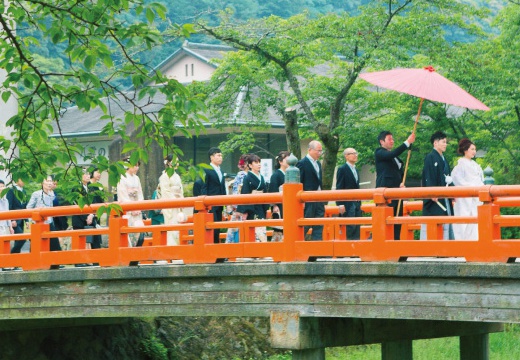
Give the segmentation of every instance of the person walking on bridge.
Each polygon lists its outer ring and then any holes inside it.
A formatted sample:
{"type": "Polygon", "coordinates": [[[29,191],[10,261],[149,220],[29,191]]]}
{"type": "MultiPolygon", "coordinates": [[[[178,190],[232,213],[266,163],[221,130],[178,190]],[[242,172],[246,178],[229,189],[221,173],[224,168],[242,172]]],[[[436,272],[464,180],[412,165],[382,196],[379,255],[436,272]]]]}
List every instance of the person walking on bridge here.
{"type": "MultiPolygon", "coordinates": [[[[433,146],[432,151],[425,157],[422,178],[422,186],[427,187],[444,187],[452,185],[451,172],[449,164],[444,155],[448,144],[447,135],[441,131],[437,131],[431,136],[430,141],[433,146]]],[[[449,216],[453,215],[452,199],[440,198],[433,198],[423,200],[423,216],[449,216]]],[[[451,224],[443,224],[443,239],[454,240],[453,228],[451,224]]],[[[421,239],[427,239],[426,227],[423,223],[421,227],[421,239]]]]}
{"type": "MultiPolygon", "coordinates": [[[[173,154],[170,154],[164,159],[165,169],[159,178],[159,186],[161,190],[161,199],[179,199],[184,198],[184,193],[182,181],[179,175],[175,170],[178,165],[178,159],[174,159],[173,154]],[[170,169],[173,168],[173,172],[170,177],[167,170],[170,169]]],[[[181,219],[185,216],[182,208],[168,208],[162,210],[164,218],[164,223],[167,225],[173,225],[178,224],[181,219]]],[[[167,245],[171,246],[180,244],[179,235],[179,231],[167,231],[167,245]]]]}
{"type": "MultiPolygon", "coordinates": [[[[475,145],[471,140],[464,138],[459,141],[458,149],[458,153],[463,156],[459,158],[457,164],[452,171],[453,184],[456,186],[483,186],[483,171],[480,165],[474,160],[477,150],[475,145]]],[[[476,196],[471,198],[456,198],[454,206],[454,216],[478,216],[478,206],[482,204],[476,196]]],[[[478,224],[453,224],[454,236],[456,240],[478,240],[478,224]]]]}
{"type": "MultiPolygon", "coordinates": [[[[318,141],[314,140],[309,143],[307,155],[296,164],[300,171],[300,180],[303,185],[303,191],[317,191],[322,189],[322,167],[319,160],[323,153],[322,144],[318,141]]],[[[325,204],[322,202],[306,202],[304,210],[304,218],[323,218],[325,213],[325,204]]],[[[309,240],[322,240],[323,225],[304,226],[304,232],[307,241],[307,233],[310,227],[312,229],[312,233],[309,240]]]]}
{"type": "MultiPolygon", "coordinates": [[[[241,189],[241,194],[258,194],[267,192],[267,186],[264,178],[260,172],[261,166],[261,161],[260,157],[254,154],[250,154],[247,159],[247,165],[249,169],[243,181],[241,189]]],[[[268,205],[264,204],[245,204],[237,206],[236,215],[239,217],[244,217],[248,220],[259,219],[265,219],[268,205]]],[[[256,242],[267,242],[266,227],[255,227],[256,242]]]]}
{"type": "MultiPolygon", "coordinates": [[[[208,153],[211,169],[204,169],[205,173],[205,183],[203,189],[203,194],[211,196],[222,195],[226,195],[225,177],[221,170],[220,166],[223,162],[223,158],[221,150],[215,147],[209,149],[208,153]]],[[[213,206],[210,211],[213,215],[215,222],[221,222],[222,220],[223,206],[213,206]]],[[[214,243],[220,243],[220,229],[214,229],[214,243]]]]}
{"type": "MultiPolygon", "coordinates": [[[[287,158],[291,155],[290,151],[283,150],[278,153],[275,159],[275,171],[270,178],[268,192],[276,193],[277,192],[283,192],[283,185],[285,182],[285,175],[286,171],[289,166],[287,162],[287,158]]],[[[272,218],[274,219],[278,218],[281,219],[283,218],[283,204],[279,203],[272,206],[272,218]]],[[[273,227],[273,233],[271,241],[273,242],[282,241],[283,239],[283,227],[273,227]]]]}
{"type": "MultiPolygon", "coordinates": [[[[9,190],[6,196],[9,202],[9,210],[21,210],[26,208],[28,198],[26,193],[24,189],[24,182],[22,179],[18,179],[14,185],[9,190]]],[[[19,219],[17,220],[12,220],[12,225],[15,234],[19,234],[24,233],[25,219],[19,219]]],[[[11,249],[11,253],[20,253],[22,248],[26,241],[27,240],[18,240],[14,241],[14,245],[11,249]]]]}
{"type": "MultiPolygon", "coordinates": [[[[3,235],[9,235],[14,233],[14,228],[13,230],[11,220],[0,220],[0,234],[3,235]]],[[[5,195],[0,198],[0,211],[9,211],[9,202],[6,196],[5,195]]],[[[5,188],[5,182],[2,180],[0,180],[0,194],[5,188]]]]}
{"type": "MultiPolygon", "coordinates": [[[[140,180],[136,173],[139,171],[140,162],[138,161],[135,165],[127,167],[126,173],[122,175],[117,187],[117,197],[119,202],[123,204],[124,203],[139,201],[143,201],[144,199],[143,193],[140,180]]],[[[126,213],[123,217],[128,219],[128,226],[144,226],[141,210],[134,210],[126,213]]],[[[138,233],[128,234],[128,241],[130,247],[142,246],[144,239],[144,234],[142,235],[138,233]]],[[[124,161],[128,163],[131,158],[125,158],[124,161]]]]}
{"type": "MultiPolygon", "coordinates": [[[[403,182],[404,172],[404,163],[399,157],[404,151],[411,147],[411,146],[415,140],[415,134],[413,133],[408,137],[406,141],[395,149],[393,149],[394,145],[394,139],[392,133],[389,131],[382,131],[378,136],[378,140],[380,147],[375,150],[376,180],[376,187],[400,188],[406,186],[403,182]]],[[[392,200],[390,205],[393,209],[394,216],[398,216],[402,215],[402,205],[400,208],[399,205],[399,200],[392,200]],[[399,215],[397,212],[399,208],[399,215]]],[[[397,223],[394,227],[394,239],[400,240],[401,225],[397,223]]]]}
{"type": "MultiPolygon", "coordinates": [[[[53,190],[54,186],[54,180],[52,176],[48,174],[42,183],[42,189],[37,191],[33,192],[28,203],[26,207],[28,209],[42,208],[49,207],[53,207],[54,197],[55,199],[55,194],[53,190]]],[[[61,251],[61,247],[58,238],[54,237],[50,239],[50,251],[61,251]]],[[[53,217],[47,217],[45,223],[49,224],[50,231],[56,231],[53,217]]]]}
{"type": "MultiPolygon", "coordinates": [[[[359,174],[355,166],[358,159],[358,152],[353,148],[346,148],[343,152],[346,162],[346,163],[337,170],[336,181],[336,190],[359,189],[359,174]]],[[[361,201],[336,201],[340,208],[340,216],[345,217],[361,217],[362,214],[361,209],[361,201]]],[[[347,240],[360,240],[360,225],[347,225],[347,240]]]]}

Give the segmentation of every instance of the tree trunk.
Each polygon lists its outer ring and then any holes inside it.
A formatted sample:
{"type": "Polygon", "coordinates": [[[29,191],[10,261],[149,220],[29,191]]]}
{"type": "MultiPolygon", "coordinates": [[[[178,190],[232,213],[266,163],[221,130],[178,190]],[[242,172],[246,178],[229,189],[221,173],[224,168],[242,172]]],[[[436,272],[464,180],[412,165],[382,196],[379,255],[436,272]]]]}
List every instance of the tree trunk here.
{"type": "Polygon", "coordinates": [[[294,108],[290,107],[285,109],[283,118],[285,125],[286,136],[287,142],[288,150],[298,158],[302,157],[301,156],[301,143],[299,134],[298,130],[297,113],[294,108]]]}
{"type": "Polygon", "coordinates": [[[339,147],[339,142],[337,138],[329,137],[327,139],[323,139],[323,148],[325,149],[325,153],[323,157],[322,167],[323,169],[323,190],[331,190],[334,177],[334,172],[337,162],[337,155],[339,147]]]}

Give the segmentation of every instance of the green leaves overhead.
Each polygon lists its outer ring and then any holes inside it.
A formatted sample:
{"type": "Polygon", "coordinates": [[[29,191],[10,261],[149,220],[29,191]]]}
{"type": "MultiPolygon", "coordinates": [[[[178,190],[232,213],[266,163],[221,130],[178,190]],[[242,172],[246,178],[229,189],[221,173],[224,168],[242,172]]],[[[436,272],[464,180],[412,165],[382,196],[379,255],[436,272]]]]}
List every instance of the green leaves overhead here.
{"type": "MultiPolygon", "coordinates": [[[[286,121],[287,138],[299,139],[299,135],[320,140],[326,149],[324,157],[324,188],[330,188],[339,154],[344,147],[353,145],[373,149],[377,130],[383,130],[368,119],[384,117],[388,120],[390,113],[410,114],[410,110],[400,102],[394,105],[380,102],[363,88],[367,85],[356,80],[362,71],[400,67],[417,66],[416,57],[419,53],[427,63],[447,55],[453,45],[447,39],[447,29],[455,29],[474,38],[482,34],[477,21],[480,13],[473,7],[449,0],[422,1],[400,0],[378,0],[367,2],[352,13],[340,12],[314,16],[304,13],[285,19],[274,16],[241,22],[224,12],[219,25],[212,26],[200,21],[198,25],[200,31],[238,49],[236,53],[229,53],[219,66],[205,92],[211,109],[220,120],[219,127],[232,126],[237,122],[238,105],[239,101],[250,117],[246,126],[262,125],[270,110],[286,120],[286,109],[297,109],[297,127],[286,121]],[[374,107],[366,102],[372,98],[380,107],[374,107]]],[[[360,158],[367,163],[373,156],[373,150],[360,158]]],[[[234,143],[232,138],[227,143],[242,147],[238,137],[234,143]]],[[[389,128],[400,128],[394,124],[389,128]]]]}
{"type": "Polygon", "coordinates": [[[192,28],[168,24],[166,20],[166,7],[162,3],[137,0],[108,0],[86,1],[64,0],[30,1],[12,1],[0,11],[0,25],[4,29],[0,47],[0,68],[7,72],[0,91],[3,102],[17,97],[19,112],[7,121],[13,132],[13,142],[0,137],[0,143],[5,149],[8,144],[15,144],[15,150],[10,156],[0,159],[0,168],[9,170],[13,178],[39,181],[47,173],[55,174],[66,184],[77,184],[82,175],[76,171],[77,163],[84,163],[84,158],[102,171],[108,171],[111,185],[115,186],[124,170],[123,164],[115,164],[62,137],[61,117],[66,109],[73,106],[81,112],[99,111],[99,118],[107,122],[101,133],[110,137],[120,136],[127,141],[123,150],[131,152],[132,160],[148,161],[148,153],[145,147],[155,141],[167,152],[176,152],[171,140],[181,125],[183,134],[190,136],[190,129],[201,130],[205,105],[195,97],[181,84],[152,71],[149,65],[139,61],[139,53],[163,44],[174,36],[190,35],[192,28]],[[35,49],[41,50],[48,43],[56,44],[54,48],[63,52],[65,61],[55,56],[52,61],[35,53],[35,49]],[[129,90],[122,85],[129,79],[136,87],[129,90]],[[57,138],[48,137],[54,132],[59,133],[57,138]]]}

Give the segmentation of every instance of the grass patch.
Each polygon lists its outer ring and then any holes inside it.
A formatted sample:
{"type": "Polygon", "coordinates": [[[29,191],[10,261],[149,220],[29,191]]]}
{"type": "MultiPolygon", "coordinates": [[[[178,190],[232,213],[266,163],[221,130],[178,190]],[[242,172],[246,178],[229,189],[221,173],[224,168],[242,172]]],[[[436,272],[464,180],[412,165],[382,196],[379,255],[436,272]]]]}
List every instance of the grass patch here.
{"type": "MultiPolygon", "coordinates": [[[[449,337],[447,338],[442,338],[422,340],[415,340],[413,343],[413,356],[414,360],[456,360],[460,359],[459,348],[459,337],[449,337]]],[[[520,324],[506,324],[504,332],[490,334],[489,339],[489,352],[490,360],[520,359],[520,324]]],[[[370,345],[330,348],[326,348],[326,360],[341,360],[345,359],[354,360],[381,360],[381,346],[378,344],[370,345]]],[[[273,356],[269,360],[292,360],[292,354],[273,356]]]]}

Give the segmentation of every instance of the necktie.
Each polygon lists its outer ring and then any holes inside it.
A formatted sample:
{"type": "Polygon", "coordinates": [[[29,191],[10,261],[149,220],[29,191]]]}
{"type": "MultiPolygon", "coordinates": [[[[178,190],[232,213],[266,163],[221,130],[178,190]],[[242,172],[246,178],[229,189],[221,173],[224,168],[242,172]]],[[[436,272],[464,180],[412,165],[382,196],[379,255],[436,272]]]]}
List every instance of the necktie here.
{"type": "Polygon", "coordinates": [[[350,165],[350,167],[354,176],[354,177],[357,183],[358,181],[358,176],[355,165],[350,165]]]}
{"type": "Polygon", "coordinates": [[[312,162],[316,172],[318,176],[319,179],[320,176],[319,166],[316,160],[313,160],[312,162]]]}

